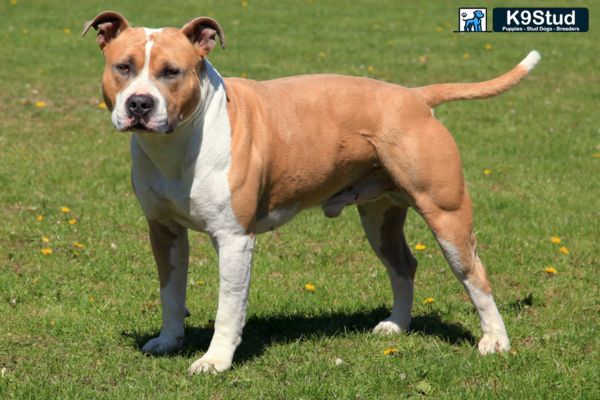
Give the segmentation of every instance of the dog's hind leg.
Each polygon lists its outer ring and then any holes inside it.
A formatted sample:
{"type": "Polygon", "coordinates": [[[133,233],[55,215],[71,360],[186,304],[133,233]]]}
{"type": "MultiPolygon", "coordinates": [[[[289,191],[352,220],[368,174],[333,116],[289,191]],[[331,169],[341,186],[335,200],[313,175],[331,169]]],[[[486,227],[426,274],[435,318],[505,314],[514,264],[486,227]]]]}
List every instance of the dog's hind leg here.
{"type": "Polygon", "coordinates": [[[479,314],[483,337],[479,343],[479,351],[483,354],[509,350],[509,341],[504,324],[494,301],[484,267],[476,252],[476,241],[472,229],[472,210],[471,201],[464,181],[459,153],[455,142],[445,127],[431,116],[430,118],[414,125],[414,131],[407,130],[403,136],[384,137],[378,148],[379,158],[397,186],[404,189],[411,204],[423,217],[434,234],[453,272],[465,288],[479,314]]]}
{"type": "Polygon", "coordinates": [[[410,251],[404,236],[403,228],[407,213],[407,209],[398,207],[386,196],[373,201],[358,205],[362,225],[372,248],[386,267],[390,281],[393,294],[393,304],[390,317],[381,322],[374,328],[374,332],[386,334],[400,332],[408,330],[411,320],[411,315],[413,300],[413,286],[417,263],[410,251]]]}
{"type": "Polygon", "coordinates": [[[432,230],[452,271],[465,288],[479,315],[483,337],[479,343],[479,352],[483,354],[509,350],[510,346],[504,323],[495,303],[485,269],[476,251],[476,239],[472,229],[471,201],[465,187],[463,201],[458,209],[449,211],[440,209],[431,202],[421,200],[420,211],[432,230]]]}

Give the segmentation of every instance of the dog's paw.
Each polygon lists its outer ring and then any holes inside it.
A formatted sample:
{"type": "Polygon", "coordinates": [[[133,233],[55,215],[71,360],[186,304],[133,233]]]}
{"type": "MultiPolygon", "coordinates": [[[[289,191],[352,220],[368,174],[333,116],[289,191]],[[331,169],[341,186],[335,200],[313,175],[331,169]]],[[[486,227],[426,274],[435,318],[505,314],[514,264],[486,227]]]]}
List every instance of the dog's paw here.
{"type": "Polygon", "coordinates": [[[225,357],[213,354],[206,353],[204,356],[197,360],[189,367],[188,372],[191,375],[203,373],[210,373],[215,374],[226,370],[230,368],[232,364],[232,357],[225,357]]]}
{"type": "Polygon", "coordinates": [[[142,352],[146,353],[155,354],[159,354],[170,353],[180,349],[183,343],[183,336],[165,336],[161,335],[157,337],[152,339],[145,344],[142,348],[142,352]]]}
{"type": "Polygon", "coordinates": [[[479,342],[478,347],[480,355],[487,355],[485,354],[504,352],[510,350],[510,343],[508,337],[504,334],[499,335],[495,335],[485,334],[479,342]]]}
{"type": "Polygon", "coordinates": [[[390,319],[385,320],[378,323],[373,330],[373,333],[381,335],[389,335],[401,333],[407,330],[406,328],[402,328],[399,324],[395,322],[390,319]]]}

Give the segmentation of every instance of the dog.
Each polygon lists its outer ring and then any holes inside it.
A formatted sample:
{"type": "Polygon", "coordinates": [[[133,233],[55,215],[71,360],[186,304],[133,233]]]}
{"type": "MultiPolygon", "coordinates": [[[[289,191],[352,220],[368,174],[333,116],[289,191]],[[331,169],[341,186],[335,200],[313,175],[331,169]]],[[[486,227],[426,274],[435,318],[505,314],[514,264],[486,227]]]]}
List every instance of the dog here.
{"type": "Polygon", "coordinates": [[[477,83],[449,83],[410,88],[365,78],[334,75],[296,76],[260,82],[237,78],[223,79],[206,58],[219,41],[225,49],[225,35],[219,23],[208,17],[195,18],[180,28],[133,28],[121,14],[106,10],[85,24],[82,36],[91,28],[97,30],[97,41],[106,61],[102,78],[102,92],[116,130],[131,133],[132,185],[148,223],[150,243],[158,271],[162,309],[162,327],[159,336],[147,342],[141,351],[156,354],[171,352],[183,346],[189,245],[188,229],[207,232],[218,254],[220,285],[214,334],[206,353],[192,364],[188,373],[225,371],[231,367],[234,353],[240,343],[245,322],[253,250],[257,234],[278,228],[304,209],[321,206],[329,217],[338,216],[343,207],[356,203],[369,243],[387,269],[394,297],[391,315],[373,328],[375,333],[390,334],[408,330],[413,300],[413,285],[417,264],[404,237],[403,228],[408,207],[413,207],[429,225],[457,279],[463,284],[480,317],[483,336],[477,345],[481,354],[507,351],[510,347],[506,329],[494,301],[483,264],[477,254],[472,225],[471,201],[464,180],[457,144],[443,125],[433,117],[432,108],[445,101],[490,97],[508,89],[525,77],[541,58],[535,50],[511,71],[493,80],[477,83]]]}
{"type": "Polygon", "coordinates": [[[473,18],[464,20],[465,23],[464,28],[465,31],[475,31],[479,32],[483,30],[482,29],[481,19],[485,17],[484,13],[480,10],[477,10],[473,12],[473,18]]]}

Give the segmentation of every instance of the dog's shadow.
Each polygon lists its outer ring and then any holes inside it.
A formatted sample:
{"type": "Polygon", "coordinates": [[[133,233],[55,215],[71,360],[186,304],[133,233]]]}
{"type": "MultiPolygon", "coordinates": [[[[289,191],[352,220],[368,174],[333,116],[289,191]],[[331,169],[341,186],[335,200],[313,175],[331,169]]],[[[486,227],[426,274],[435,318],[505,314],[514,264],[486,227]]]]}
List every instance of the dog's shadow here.
{"type": "MultiPolygon", "coordinates": [[[[389,309],[383,306],[372,310],[359,311],[353,313],[335,312],[316,316],[294,315],[287,315],[264,317],[250,317],[244,329],[243,340],[235,355],[235,363],[244,363],[262,355],[267,348],[274,344],[300,340],[306,338],[331,337],[347,333],[369,333],[377,323],[389,315],[389,309]]],[[[413,317],[409,334],[419,334],[436,337],[452,345],[456,345],[465,342],[472,345],[476,343],[475,337],[461,325],[443,321],[439,314],[434,311],[424,315],[418,315],[413,317]]],[[[208,327],[186,327],[184,345],[175,355],[189,357],[207,349],[213,334],[213,329],[208,327]]],[[[141,349],[146,342],[160,333],[160,331],[143,333],[135,332],[122,332],[123,336],[133,339],[134,345],[141,349]]]]}

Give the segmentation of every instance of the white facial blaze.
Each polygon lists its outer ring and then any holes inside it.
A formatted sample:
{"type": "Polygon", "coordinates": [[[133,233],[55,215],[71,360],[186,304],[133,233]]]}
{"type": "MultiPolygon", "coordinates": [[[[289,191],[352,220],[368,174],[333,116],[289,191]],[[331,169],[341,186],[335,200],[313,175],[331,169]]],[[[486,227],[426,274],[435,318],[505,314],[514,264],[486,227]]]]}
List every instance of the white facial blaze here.
{"type": "Polygon", "coordinates": [[[146,34],[147,41],[145,45],[145,55],[143,67],[139,74],[120,92],[116,96],[116,104],[111,116],[112,121],[116,128],[121,131],[130,127],[134,122],[133,118],[129,116],[126,103],[129,98],[133,95],[149,95],[155,100],[155,107],[146,123],[146,127],[151,130],[162,132],[166,132],[169,128],[168,123],[167,105],[164,97],[154,83],[150,75],[150,66],[152,49],[155,43],[153,39],[153,35],[159,34],[163,29],[155,29],[143,28],[146,34]]]}

